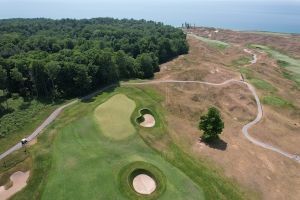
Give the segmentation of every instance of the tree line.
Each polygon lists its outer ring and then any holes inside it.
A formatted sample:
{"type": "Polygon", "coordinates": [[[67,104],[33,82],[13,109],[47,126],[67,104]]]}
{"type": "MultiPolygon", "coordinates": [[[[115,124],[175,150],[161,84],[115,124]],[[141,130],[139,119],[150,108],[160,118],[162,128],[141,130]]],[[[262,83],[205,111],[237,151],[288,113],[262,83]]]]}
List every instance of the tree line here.
{"type": "Polygon", "coordinates": [[[0,20],[0,90],[4,91],[6,99],[13,93],[17,93],[24,98],[66,98],[85,94],[104,85],[116,82],[122,79],[139,78],[151,78],[155,72],[159,71],[159,65],[177,56],[188,52],[188,45],[186,41],[186,35],[179,29],[151,21],[127,19],[120,20],[109,18],[81,19],[83,20],[68,19],[56,20],[40,18],[36,19],[10,19],[0,20]]]}

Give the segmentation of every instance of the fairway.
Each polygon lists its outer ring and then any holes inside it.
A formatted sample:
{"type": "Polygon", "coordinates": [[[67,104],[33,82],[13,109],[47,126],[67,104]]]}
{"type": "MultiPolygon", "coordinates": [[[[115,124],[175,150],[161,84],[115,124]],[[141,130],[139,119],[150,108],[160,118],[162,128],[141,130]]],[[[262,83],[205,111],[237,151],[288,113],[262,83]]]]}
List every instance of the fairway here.
{"type": "Polygon", "coordinates": [[[88,101],[83,101],[66,108],[62,114],[45,133],[39,137],[39,142],[30,149],[33,155],[34,163],[31,176],[25,189],[12,199],[24,199],[24,196],[45,200],[83,199],[96,200],[100,199],[107,200],[125,199],[138,200],[151,199],[172,200],[233,199],[244,199],[240,189],[232,182],[222,177],[205,162],[200,162],[182,151],[170,138],[164,118],[164,110],[160,105],[163,99],[157,92],[149,88],[145,89],[130,87],[117,87],[104,92],[88,101]],[[134,177],[141,174],[149,175],[156,182],[156,188],[152,191],[151,181],[146,189],[152,193],[145,196],[140,194],[133,188],[138,186],[132,182],[134,177]],[[143,128],[136,121],[141,115],[140,110],[148,108],[155,119],[155,126],[151,128],[143,128]],[[123,121],[126,128],[120,127],[116,129],[108,124],[115,124],[117,119],[123,121]],[[114,135],[110,130],[121,130],[125,133],[118,133],[124,135],[122,140],[115,139],[118,135],[114,135]],[[101,123],[96,117],[96,112],[98,116],[102,114],[110,116],[107,121],[101,123]],[[157,144],[163,149],[157,150],[153,144],[157,144]]]}
{"type": "Polygon", "coordinates": [[[208,38],[202,37],[195,35],[191,35],[194,37],[202,41],[203,42],[207,43],[209,46],[220,49],[226,49],[226,48],[230,47],[230,44],[217,40],[213,40],[208,38]]]}
{"type": "Polygon", "coordinates": [[[114,139],[123,139],[129,136],[134,134],[135,130],[133,126],[130,121],[131,114],[132,114],[136,106],[134,101],[122,94],[117,94],[104,103],[97,107],[94,114],[96,119],[100,126],[101,131],[105,136],[110,137],[114,139]]]}
{"type": "Polygon", "coordinates": [[[293,80],[299,85],[300,83],[300,60],[298,59],[293,58],[280,52],[273,49],[267,46],[254,44],[251,44],[250,47],[252,48],[256,48],[260,49],[264,51],[270,55],[275,59],[280,62],[283,62],[284,68],[291,72],[291,73],[289,76],[289,78],[293,80]]]}
{"type": "MultiPolygon", "coordinates": [[[[75,106],[74,110],[69,110],[65,117],[77,115],[78,118],[60,129],[54,142],[53,154],[54,164],[51,168],[44,191],[42,195],[42,199],[90,199],[104,199],[106,200],[127,199],[123,191],[126,187],[127,181],[124,182],[120,181],[119,174],[125,167],[134,162],[142,161],[151,164],[160,170],[165,177],[165,181],[166,188],[160,196],[160,199],[200,199],[204,199],[203,190],[181,171],[165,160],[155,151],[148,147],[136,132],[133,125],[130,126],[130,117],[135,107],[135,103],[123,94],[113,94],[100,95],[94,103],[82,103],[75,106]],[[123,129],[123,137],[130,135],[132,136],[121,140],[112,140],[106,136],[110,133],[110,129],[115,131],[113,137],[117,137],[116,133],[120,134],[123,129]],[[103,129],[104,124],[100,124],[101,129],[99,129],[99,119],[93,121],[95,113],[108,117],[106,121],[100,117],[100,123],[105,123],[105,128],[103,129]],[[112,125],[116,123],[116,119],[123,121],[123,127],[114,128],[112,125]],[[86,111],[85,115],[81,114],[86,111]],[[90,109],[95,108],[95,111],[90,109]],[[105,134],[103,130],[107,131],[105,134]]],[[[128,199],[138,199],[134,195],[128,199]]],[[[130,95],[129,90],[122,90],[130,95]]],[[[136,114],[135,118],[139,115],[136,109],[136,114]]]]}

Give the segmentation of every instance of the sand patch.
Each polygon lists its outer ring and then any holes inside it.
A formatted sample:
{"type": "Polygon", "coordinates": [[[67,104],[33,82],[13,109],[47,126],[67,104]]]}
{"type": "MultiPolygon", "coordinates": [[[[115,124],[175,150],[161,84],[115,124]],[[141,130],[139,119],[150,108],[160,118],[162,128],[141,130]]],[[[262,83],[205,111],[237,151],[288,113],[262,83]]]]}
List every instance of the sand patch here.
{"type": "Polygon", "coordinates": [[[29,177],[30,173],[30,171],[24,172],[18,171],[11,175],[10,179],[12,183],[12,185],[10,188],[6,189],[5,190],[5,186],[1,186],[0,189],[0,200],[5,200],[7,199],[24,188],[27,184],[27,181],[29,177]]]}
{"type": "Polygon", "coordinates": [[[28,144],[30,146],[31,146],[37,143],[37,138],[35,138],[31,140],[28,144]]]}
{"type": "Polygon", "coordinates": [[[156,182],[149,176],[145,174],[138,174],[133,180],[133,187],[135,191],[141,194],[150,194],[154,192],[156,188],[156,182]]]}
{"type": "Polygon", "coordinates": [[[150,114],[145,114],[143,115],[144,121],[141,123],[140,124],[141,126],[146,127],[154,127],[155,123],[155,121],[154,117],[150,114]]]}

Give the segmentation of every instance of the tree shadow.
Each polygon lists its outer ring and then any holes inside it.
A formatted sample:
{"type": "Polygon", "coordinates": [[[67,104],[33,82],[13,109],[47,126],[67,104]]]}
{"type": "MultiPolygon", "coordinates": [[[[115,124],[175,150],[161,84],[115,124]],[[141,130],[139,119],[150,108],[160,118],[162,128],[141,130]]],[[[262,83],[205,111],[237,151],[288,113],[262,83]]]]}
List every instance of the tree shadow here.
{"type": "Polygon", "coordinates": [[[215,140],[211,141],[205,141],[200,138],[199,140],[200,142],[204,142],[205,144],[211,148],[217,149],[218,150],[225,151],[227,148],[227,143],[223,140],[220,138],[216,138],[215,140]]]}

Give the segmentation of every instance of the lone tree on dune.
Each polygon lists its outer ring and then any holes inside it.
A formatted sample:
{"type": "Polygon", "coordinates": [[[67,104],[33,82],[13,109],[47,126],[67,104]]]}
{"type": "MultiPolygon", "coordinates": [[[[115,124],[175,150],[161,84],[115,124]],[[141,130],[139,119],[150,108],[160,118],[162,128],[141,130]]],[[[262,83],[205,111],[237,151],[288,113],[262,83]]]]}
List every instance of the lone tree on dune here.
{"type": "Polygon", "coordinates": [[[199,128],[200,130],[204,131],[202,138],[205,141],[211,141],[217,139],[218,139],[219,136],[217,135],[221,134],[224,127],[224,123],[221,118],[220,113],[218,109],[214,107],[210,107],[207,113],[203,115],[200,117],[199,128]]]}

